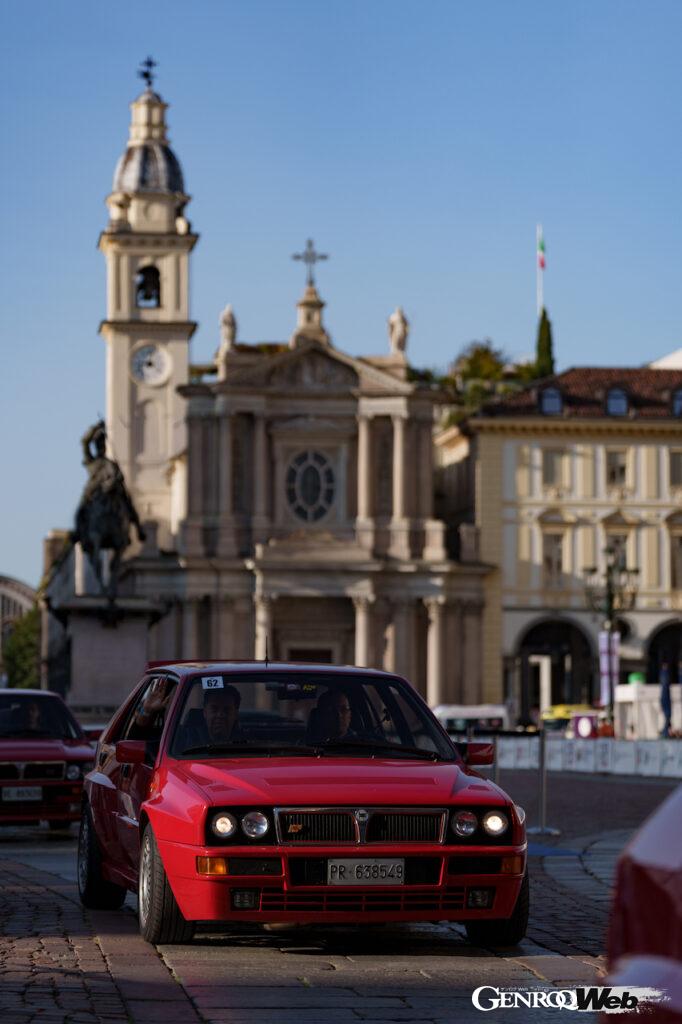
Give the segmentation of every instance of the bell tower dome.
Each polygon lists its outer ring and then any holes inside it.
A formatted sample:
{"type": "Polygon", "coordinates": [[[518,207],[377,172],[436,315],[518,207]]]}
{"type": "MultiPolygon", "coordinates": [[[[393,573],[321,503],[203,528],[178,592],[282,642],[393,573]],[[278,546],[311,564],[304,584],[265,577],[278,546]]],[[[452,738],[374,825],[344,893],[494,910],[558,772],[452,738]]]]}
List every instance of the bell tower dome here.
{"type": "Polygon", "coordinates": [[[189,319],[189,256],[198,238],[184,214],[190,198],[186,193],[181,166],[169,143],[166,122],[167,105],[152,88],[154,63],[148,58],[140,73],[148,85],[132,103],[128,145],[116,165],[112,190],[106,200],[110,221],[98,240],[107,265],[107,297],[106,318],[99,327],[107,346],[106,387],[106,425],[112,456],[119,462],[142,520],[156,520],[160,547],[174,547],[173,476],[186,445],[184,401],[176,389],[189,381],[189,341],[197,325],[189,319]]]}

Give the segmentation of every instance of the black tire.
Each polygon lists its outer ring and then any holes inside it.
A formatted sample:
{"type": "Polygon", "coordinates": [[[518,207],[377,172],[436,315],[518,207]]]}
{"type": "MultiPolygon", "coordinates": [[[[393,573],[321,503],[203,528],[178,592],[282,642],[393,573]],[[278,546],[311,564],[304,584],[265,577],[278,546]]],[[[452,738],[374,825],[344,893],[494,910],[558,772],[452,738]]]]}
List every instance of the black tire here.
{"type": "Polygon", "coordinates": [[[101,855],[89,807],[86,803],[83,807],[79,832],[77,870],[79,896],[82,904],[90,909],[119,909],[125,901],[127,890],[103,878],[101,863],[101,855]]]}
{"type": "Polygon", "coordinates": [[[526,935],[529,913],[529,879],[526,873],[512,915],[507,919],[470,921],[465,923],[468,940],[473,944],[487,948],[505,947],[517,945],[526,935]]]}
{"type": "Polygon", "coordinates": [[[66,830],[70,829],[70,822],[66,821],[61,821],[52,820],[48,821],[49,831],[66,830]]]}
{"type": "Polygon", "coordinates": [[[194,934],[194,924],[185,920],[174,897],[161,860],[151,826],[148,824],[144,830],[140,850],[138,898],[139,931],[145,940],[154,944],[177,944],[190,942],[194,934]]]}

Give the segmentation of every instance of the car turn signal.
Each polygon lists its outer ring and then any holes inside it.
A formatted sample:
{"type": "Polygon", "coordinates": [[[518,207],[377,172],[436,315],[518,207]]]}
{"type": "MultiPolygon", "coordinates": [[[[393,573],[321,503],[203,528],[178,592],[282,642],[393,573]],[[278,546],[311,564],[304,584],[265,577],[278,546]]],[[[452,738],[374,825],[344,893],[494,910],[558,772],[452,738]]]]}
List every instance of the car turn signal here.
{"type": "Polygon", "coordinates": [[[197,873],[205,875],[227,875],[227,866],[225,858],[221,857],[199,856],[196,858],[197,868],[197,873]]]}
{"type": "Polygon", "coordinates": [[[522,855],[510,855],[502,858],[501,869],[501,873],[518,874],[522,874],[524,869],[524,859],[522,855]]]}

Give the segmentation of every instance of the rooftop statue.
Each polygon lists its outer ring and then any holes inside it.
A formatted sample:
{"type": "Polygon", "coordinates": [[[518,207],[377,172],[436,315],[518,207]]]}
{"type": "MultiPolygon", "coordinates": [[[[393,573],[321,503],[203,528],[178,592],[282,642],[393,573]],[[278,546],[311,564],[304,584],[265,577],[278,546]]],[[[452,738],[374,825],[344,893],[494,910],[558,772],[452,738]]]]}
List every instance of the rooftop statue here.
{"type": "Polygon", "coordinates": [[[409,323],[403,311],[402,307],[398,306],[388,319],[388,327],[391,352],[394,354],[405,352],[409,330],[409,323]]]}
{"type": "Polygon", "coordinates": [[[112,551],[107,592],[112,601],[117,590],[118,574],[123,553],[130,543],[130,526],[134,524],[140,542],[146,538],[128,491],[119,464],[106,456],[106,429],[103,421],[99,421],[86,432],[82,439],[83,461],[88,473],[88,478],[76,514],[75,529],[72,535],[73,542],[80,542],[83,550],[88,556],[103,593],[105,589],[103,580],[100,553],[104,550],[112,551]]]}

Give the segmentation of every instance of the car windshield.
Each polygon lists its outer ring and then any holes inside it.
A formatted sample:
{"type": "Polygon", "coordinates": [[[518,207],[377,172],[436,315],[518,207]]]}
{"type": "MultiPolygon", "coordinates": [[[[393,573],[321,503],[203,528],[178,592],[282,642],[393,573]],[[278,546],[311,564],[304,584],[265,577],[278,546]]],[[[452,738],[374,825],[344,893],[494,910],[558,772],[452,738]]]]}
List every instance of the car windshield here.
{"type": "Polygon", "coordinates": [[[0,694],[0,738],[30,738],[73,739],[80,738],[80,732],[75,721],[63,703],[55,697],[32,694],[0,694]]]}
{"type": "Polygon", "coordinates": [[[358,674],[274,671],[204,675],[189,681],[168,751],[175,757],[275,756],[280,755],[318,756],[389,757],[417,760],[459,760],[459,755],[428,714],[409,686],[399,679],[358,674]]]}

